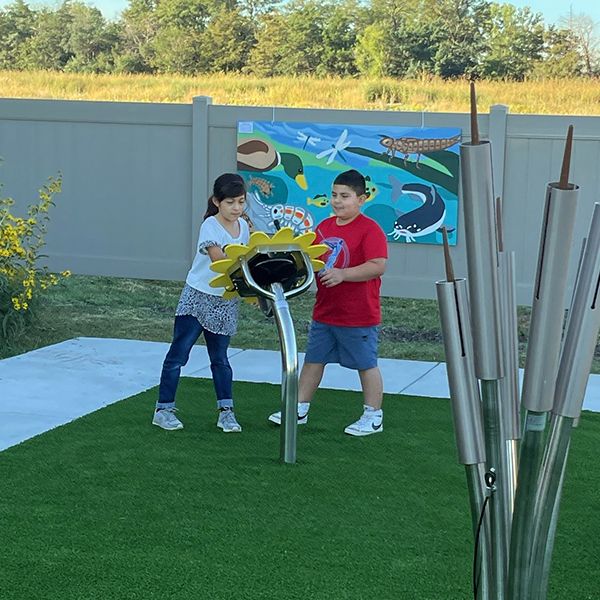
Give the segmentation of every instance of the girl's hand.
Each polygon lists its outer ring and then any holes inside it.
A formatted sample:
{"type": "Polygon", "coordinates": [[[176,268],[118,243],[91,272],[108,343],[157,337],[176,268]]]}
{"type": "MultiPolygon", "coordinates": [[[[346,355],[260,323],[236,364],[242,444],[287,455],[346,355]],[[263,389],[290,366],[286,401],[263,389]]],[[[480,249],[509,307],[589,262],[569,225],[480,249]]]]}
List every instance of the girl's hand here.
{"type": "Polygon", "coordinates": [[[320,274],[319,273],[321,283],[326,287],[333,287],[345,281],[344,270],[345,269],[331,268],[326,270],[320,274]]]}

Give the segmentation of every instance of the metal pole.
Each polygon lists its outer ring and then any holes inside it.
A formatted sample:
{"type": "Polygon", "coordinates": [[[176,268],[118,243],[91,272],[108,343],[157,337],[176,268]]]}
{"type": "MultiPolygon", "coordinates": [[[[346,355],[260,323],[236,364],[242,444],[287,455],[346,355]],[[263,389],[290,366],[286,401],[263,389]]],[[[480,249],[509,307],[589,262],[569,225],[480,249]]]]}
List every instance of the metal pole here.
{"type": "Polygon", "coordinates": [[[579,418],[585,394],[586,386],[600,328],[600,304],[598,295],[600,283],[600,204],[596,203],[578,274],[576,288],[571,305],[571,311],[559,368],[553,410],[554,415],[535,502],[536,523],[533,533],[533,548],[529,586],[530,594],[539,587],[539,582],[547,579],[551,558],[548,554],[548,546],[553,544],[551,537],[553,515],[558,513],[558,503],[572,427],[575,420],[579,418]]]}
{"type": "Polygon", "coordinates": [[[533,550],[528,581],[528,591],[527,598],[544,598],[538,596],[541,582],[548,579],[551,560],[551,554],[547,549],[553,518],[558,515],[558,499],[561,489],[560,484],[563,479],[572,426],[574,419],[561,416],[555,416],[551,424],[548,443],[542,467],[538,492],[536,496],[536,519],[533,534],[533,550]]]}
{"type": "Polygon", "coordinates": [[[526,424],[523,432],[510,549],[508,588],[510,600],[527,600],[529,565],[531,560],[535,517],[535,491],[537,487],[541,459],[544,447],[547,416],[553,405],[563,328],[566,285],[569,261],[577,203],[578,188],[563,189],[556,183],[549,183],[547,189],[532,309],[522,397],[522,404],[527,410],[526,424]]]}
{"type": "MultiPolygon", "coordinates": [[[[476,561],[476,567],[473,577],[478,582],[475,600],[492,600],[489,587],[490,583],[490,567],[489,562],[491,554],[489,546],[490,542],[489,519],[484,517],[479,534],[479,540],[476,561]]],[[[483,463],[475,464],[465,465],[465,469],[471,512],[474,540],[476,541],[477,531],[478,526],[485,499],[485,494],[483,490],[483,484],[485,472],[485,466],[483,463]]]]}
{"type": "MultiPolygon", "coordinates": [[[[454,428],[459,462],[465,465],[474,535],[477,535],[478,524],[484,503],[485,445],[479,391],[474,371],[472,338],[469,317],[466,280],[462,279],[455,280],[449,275],[450,281],[436,281],[436,288],[440,313],[451,399],[454,428]]],[[[476,567],[473,578],[478,582],[476,600],[490,600],[494,597],[490,593],[490,542],[489,519],[485,518],[482,523],[477,546],[476,567]]]]}
{"type": "MultiPolygon", "coordinates": [[[[504,442],[501,428],[502,420],[499,399],[499,380],[481,380],[481,389],[484,423],[486,452],[488,468],[498,465],[498,472],[505,463],[504,442]]],[[[503,489],[501,488],[490,496],[490,525],[492,542],[491,547],[491,568],[495,585],[492,589],[495,599],[504,598],[504,590],[506,583],[507,545],[506,540],[506,525],[503,499],[503,489]]],[[[500,480],[502,485],[504,480],[500,480]]]]}
{"type": "Polygon", "coordinates": [[[278,331],[282,355],[282,408],[281,412],[282,418],[280,434],[280,460],[285,463],[292,464],[296,462],[297,421],[298,401],[298,357],[296,341],[293,323],[288,303],[285,297],[283,287],[278,283],[271,284],[271,290],[274,294],[273,309],[278,331]]]}
{"type": "Polygon", "coordinates": [[[502,418],[504,429],[505,450],[504,454],[505,460],[503,465],[506,470],[506,476],[503,480],[504,486],[505,519],[507,550],[510,542],[510,532],[512,521],[518,464],[518,441],[521,437],[520,424],[520,405],[519,382],[518,322],[517,315],[515,275],[515,252],[500,252],[499,256],[500,299],[502,332],[505,366],[505,376],[500,382],[500,391],[502,418]]]}
{"type": "Polygon", "coordinates": [[[537,591],[534,590],[532,600],[546,600],[547,594],[554,543],[558,519],[561,498],[567,461],[568,457],[569,447],[567,447],[563,462],[563,467],[560,480],[558,486],[558,490],[553,510],[549,528],[548,540],[546,544],[543,561],[542,574],[537,586],[537,591]]]}
{"type": "Polygon", "coordinates": [[[490,500],[490,515],[492,527],[492,548],[490,593],[495,600],[504,600],[507,539],[503,498],[507,473],[503,429],[499,405],[498,380],[504,378],[504,368],[502,359],[500,313],[498,286],[498,247],[492,172],[491,143],[485,142],[460,145],[462,196],[465,226],[471,307],[471,322],[473,333],[475,372],[481,383],[486,443],[487,466],[496,470],[498,491],[490,500]]]}

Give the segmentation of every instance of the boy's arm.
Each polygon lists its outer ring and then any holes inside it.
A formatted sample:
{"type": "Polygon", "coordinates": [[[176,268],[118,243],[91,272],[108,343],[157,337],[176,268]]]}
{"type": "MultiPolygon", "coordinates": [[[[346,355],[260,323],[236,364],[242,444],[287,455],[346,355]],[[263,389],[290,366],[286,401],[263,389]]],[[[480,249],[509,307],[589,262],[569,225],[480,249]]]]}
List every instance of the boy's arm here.
{"type": "Polygon", "coordinates": [[[375,258],[367,261],[360,265],[343,269],[333,268],[324,271],[320,278],[321,283],[326,287],[332,287],[345,281],[350,282],[362,282],[377,278],[385,272],[386,258],[375,258]]]}

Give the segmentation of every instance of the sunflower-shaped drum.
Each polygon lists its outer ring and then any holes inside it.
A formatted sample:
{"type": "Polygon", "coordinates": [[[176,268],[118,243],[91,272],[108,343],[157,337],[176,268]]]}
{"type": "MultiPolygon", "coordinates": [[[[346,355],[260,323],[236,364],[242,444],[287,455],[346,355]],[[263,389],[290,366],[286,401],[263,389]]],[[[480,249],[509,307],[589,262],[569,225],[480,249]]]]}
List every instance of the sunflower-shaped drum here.
{"type": "Polygon", "coordinates": [[[209,283],[213,287],[225,287],[224,298],[232,298],[238,295],[249,301],[253,301],[258,295],[274,300],[275,296],[272,287],[275,283],[280,285],[286,298],[301,294],[312,284],[315,272],[323,268],[324,264],[318,257],[324,254],[328,249],[327,245],[320,244],[312,245],[317,235],[311,231],[295,237],[292,229],[284,226],[271,237],[263,232],[254,232],[250,237],[248,245],[234,244],[226,246],[225,251],[227,258],[212,263],[211,269],[220,274],[209,283]]]}

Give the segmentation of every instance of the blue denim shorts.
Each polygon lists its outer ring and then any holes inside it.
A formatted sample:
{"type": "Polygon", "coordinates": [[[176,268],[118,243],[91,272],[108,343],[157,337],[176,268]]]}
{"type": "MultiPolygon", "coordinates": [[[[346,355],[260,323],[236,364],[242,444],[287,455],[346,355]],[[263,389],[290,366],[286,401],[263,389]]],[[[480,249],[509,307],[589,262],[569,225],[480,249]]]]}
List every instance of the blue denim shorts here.
{"type": "Polygon", "coordinates": [[[322,364],[337,363],[347,368],[359,370],[366,370],[377,366],[377,357],[379,330],[379,326],[363,327],[353,327],[335,326],[322,323],[313,320],[309,330],[305,362],[322,364]]]}

